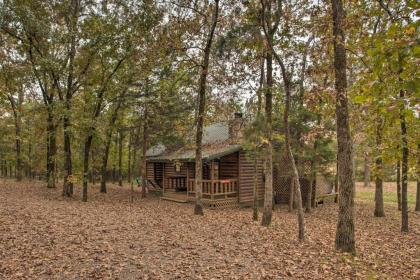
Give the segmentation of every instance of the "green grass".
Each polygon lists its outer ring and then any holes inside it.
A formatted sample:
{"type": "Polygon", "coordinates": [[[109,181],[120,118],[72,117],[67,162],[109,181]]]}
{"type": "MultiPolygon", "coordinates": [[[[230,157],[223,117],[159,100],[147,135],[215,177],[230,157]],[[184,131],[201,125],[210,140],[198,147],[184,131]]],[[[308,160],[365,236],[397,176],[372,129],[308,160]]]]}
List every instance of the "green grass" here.
{"type": "MultiPolygon", "coordinates": [[[[368,201],[374,203],[374,188],[371,188],[371,190],[362,190],[360,188],[356,189],[356,199],[359,200],[368,201]]],[[[391,204],[395,206],[397,206],[397,195],[395,190],[395,192],[385,191],[385,189],[383,195],[384,203],[387,204],[391,204]]],[[[411,193],[408,193],[408,197],[407,198],[409,207],[410,206],[414,206],[415,204],[415,198],[416,200],[415,194],[411,193]]]]}

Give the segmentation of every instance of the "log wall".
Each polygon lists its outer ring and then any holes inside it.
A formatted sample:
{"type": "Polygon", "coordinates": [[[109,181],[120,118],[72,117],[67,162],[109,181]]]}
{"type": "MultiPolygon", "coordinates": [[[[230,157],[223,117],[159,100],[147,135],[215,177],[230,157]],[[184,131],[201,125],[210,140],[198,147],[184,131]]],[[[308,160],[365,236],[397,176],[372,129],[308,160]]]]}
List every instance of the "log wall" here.
{"type": "MultiPolygon", "coordinates": [[[[238,179],[239,183],[239,203],[248,205],[252,204],[253,200],[254,173],[254,158],[247,156],[246,151],[239,151],[239,175],[238,179]]],[[[264,191],[263,168],[263,162],[260,158],[257,163],[257,169],[258,191],[258,199],[263,201],[264,195],[264,191]]]]}

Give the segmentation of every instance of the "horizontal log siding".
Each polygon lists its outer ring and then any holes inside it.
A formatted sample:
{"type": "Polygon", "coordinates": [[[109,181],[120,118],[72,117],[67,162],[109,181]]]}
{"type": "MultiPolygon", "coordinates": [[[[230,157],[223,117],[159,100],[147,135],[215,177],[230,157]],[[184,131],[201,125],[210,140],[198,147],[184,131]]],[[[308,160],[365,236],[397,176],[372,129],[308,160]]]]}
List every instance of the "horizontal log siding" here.
{"type": "Polygon", "coordinates": [[[187,177],[187,166],[185,162],[182,162],[180,169],[180,172],[176,172],[175,169],[175,163],[173,162],[165,162],[164,173],[165,183],[164,181],[165,187],[169,187],[165,184],[167,184],[167,180],[166,179],[173,176],[183,176],[187,177]]]}
{"type": "Polygon", "coordinates": [[[233,179],[238,177],[238,160],[239,154],[238,152],[223,157],[220,159],[219,168],[219,179],[233,179]]]}
{"type": "MultiPolygon", "coordinates": [[[[253,157],[247,157],[245,151],[240,151],[239,154],[239,203],[244,204],[251,204],[253,201],[253,196],[254,174],[254,161],[253,157]]],[[[258,184],[258,199],[263,201],[264,194],[263,171],[263,161],[259,159],[257,166],[258,170],[257,174],[258,184]]]]}
{"type": "Polygon", "coordinates": [[[154,163],[151,162],[147,162],[146,165],[146,177],[148,180],[152,180],[156,179],[154,177],[154,163]]]}

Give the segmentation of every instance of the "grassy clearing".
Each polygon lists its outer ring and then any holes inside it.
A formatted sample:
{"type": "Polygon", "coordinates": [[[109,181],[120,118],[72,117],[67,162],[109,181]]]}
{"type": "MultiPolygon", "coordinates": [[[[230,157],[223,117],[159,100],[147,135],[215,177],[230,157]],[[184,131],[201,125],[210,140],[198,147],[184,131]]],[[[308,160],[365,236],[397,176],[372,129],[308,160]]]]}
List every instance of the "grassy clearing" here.
{"type": "MultiPolygon", "coordinates": [[[[361,201],[374,203],[375,189],[373,182],[369,188],[363,187],[363,183],[357,183],[356,186],[356,197],[355,195],[356,200],[361,200],[361,201]]],[[[385,182],[384,185],[383,199],[385,204],[390,205],[397,207],[397,202],[398,204],[397,197],[396,184],[391,182],[385,182]]],[[[414,206],[416,198],[416,182],[410,182],[408,186],[408,196],[407,198],[409,207],[414,206]]]]}

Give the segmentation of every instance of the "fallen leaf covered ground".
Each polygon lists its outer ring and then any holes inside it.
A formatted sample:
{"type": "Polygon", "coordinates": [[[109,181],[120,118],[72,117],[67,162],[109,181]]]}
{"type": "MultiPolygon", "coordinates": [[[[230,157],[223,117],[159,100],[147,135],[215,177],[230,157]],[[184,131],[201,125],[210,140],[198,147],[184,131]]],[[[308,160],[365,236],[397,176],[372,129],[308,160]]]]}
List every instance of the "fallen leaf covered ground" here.
{"type": "Polygon", "coordinates": [[[357,256],[339,253],[334,250],[334,241],[337,211],[337,205],[333,203],[322,205],[309,214],[305,214],[306,241],[302,243],[297,242],[297,229],[296,214],[287,212],[287,208],[279,207],[274,211],[273,222],[269,228],[261,227],[259,223],[251,221],[252,213],[250,208],[222,210],[207,210],[204,217],[193,216],[193,205],[162,201],[156,197],[141,199],[139,191],[135,190],[135,200],[131,204],[129,187],[109,186],[108,194],[100,194],[97,187],[89,187],[89,202],[83,203],[80,198],[80,188],[76,187],[76,195],[70,199],[61,197],[61,188],[47,189],[44,183],[36,181],[19,183],[0,178],[0,279],[420,279],[419,247],[420,235],[419,214],[410,210],[410,234],[400,233],[400,214],[394,206],[386,204],[386,218],[373,218],[373,204],[364,201],[356,203],[356,232],[357,256]]]}

